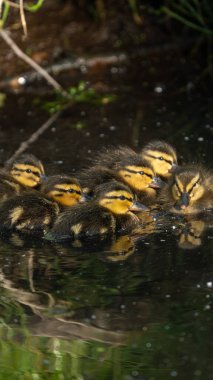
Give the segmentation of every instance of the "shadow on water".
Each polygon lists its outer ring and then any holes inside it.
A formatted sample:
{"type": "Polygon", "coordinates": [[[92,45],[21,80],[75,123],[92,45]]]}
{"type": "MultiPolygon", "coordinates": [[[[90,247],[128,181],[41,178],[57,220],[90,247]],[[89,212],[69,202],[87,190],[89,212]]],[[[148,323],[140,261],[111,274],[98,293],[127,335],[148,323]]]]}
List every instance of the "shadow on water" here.
{"type": "MultiPolygon", "coordinates": [[[[203,219],[181,220],[157,220],[132,237],[124,236],[101,247],[93,246],[82,247],[78,246],[49,244],[42,242],[25,241],[15,235],[1,241],[0,270],[1,351],[0,364],[1,377],[5,379],[85,379],[164,380],[174,378],[183,379],[211,379],[213,370],[212,353],[212,292],[213,284],[212,227],[212,216],[209,212],[203,219]]],[[[57,122],[32,145],[31,151],[44,162],[48,173],[71,172],[85,165],[88,157],[94,156],[101,146],[111,144],[127,144],[137,149],[152,138],[163,138],[175,145],[179,153],[181,162],[200,161],[212,167],[212,96],[208,89],[198,92],[193,84],[185,81],[182,68],[177,74],[167,56],[158,61],[135,62],[124,67],[108,69],[93,80],[93,85],[104,82],[109,92],[118,95],[113,103],[101,106],[89,105],[74,105],[64,112],[57,122]],[[163,70],[156,77],[154,67],[165,63],[163,70]]],[[[1,117],[0,133],[1,141],[0,157],[2,162],[10,157],[22,141],[41,125],[48,115],[35,104],[35,95],[7,94],[5,105],[0,111],[1,117]]],[[[88,73],[84,80],[91,80],[88,73]]]]}

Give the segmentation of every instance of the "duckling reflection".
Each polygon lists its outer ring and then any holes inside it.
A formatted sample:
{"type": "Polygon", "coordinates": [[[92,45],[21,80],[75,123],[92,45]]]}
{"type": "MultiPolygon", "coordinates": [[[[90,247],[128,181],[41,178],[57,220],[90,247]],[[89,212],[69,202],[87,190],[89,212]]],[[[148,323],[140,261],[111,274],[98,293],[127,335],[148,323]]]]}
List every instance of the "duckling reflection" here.
{"type": "Polygon", "coordinates": [[[173,213],[184,215],[201,213],[205,210],[213,207],[213,177],[212,173],[207,171],[204,167],[200,166],[184,166],[186,167],[179,168],[169,182],[161,191],[159,197],[159,202],[167,209],[173,213]]]}
{"type": "Polygon", "coordinates": [[[177,168],[177,156],[175,148],[171,146],[171,145],[164,141],[152,141],[142,148],[141,153],[142,158],[149,162],[149,163],[153,169],[156,174],[157,175],[166,180],[171,176],[172,172],[174,172],[177,168]]]}
{"type": "Polygon", "coordinates": [[[183,227],[179,235],[179,237],[178,246],[183,249],[191,249],[198,248],[202,243],[202,237],[206,228],[206,225],[204,221],[200,220],[193,220],[191,221],[186,223],[183,227]]]}
{"type": "Polygon", "coordinates": [[[127,260],[130,256],[134,254],[135,250],[135,242],[133,237],[126,235],[117,238],[112,244],[107,251],[104,252],[102,256],[104,255],[105,260],[112,262],[119,262],[127,260]]]}
{"type": "Polygon", "coordinates": [[[41,185],[44,174],[44,169],[42,163],[36,157],[32,155],[27,154],[21,156],[17,159],[13,161],[9,164],[5,166],[5,168],[0,170],[0,200],[3,201],[16,195],[20,194],[28,189],[36,189],[41,185]]]}

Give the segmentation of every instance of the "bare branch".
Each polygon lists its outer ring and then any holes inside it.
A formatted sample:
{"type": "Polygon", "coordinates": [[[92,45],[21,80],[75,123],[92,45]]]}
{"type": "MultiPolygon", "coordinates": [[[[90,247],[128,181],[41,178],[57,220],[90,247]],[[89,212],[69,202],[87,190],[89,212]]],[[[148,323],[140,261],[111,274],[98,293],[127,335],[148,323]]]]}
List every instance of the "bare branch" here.
{"type": "Polygon", "coordinates": [[[59,111],[53,115],[35,132],[30,136],[30,138],[20,144],[20,146],[15,152],[7,161],[6,163],[9,164],[21,154],[26,150],[27,150],[29,146],[37,140],[56,120],[59,116],[61,112],[62,111],[59,111]]]}
{"type": "Polygon", "coordinates": [[[25,37],[26,35],[27,37],[27,27],[25,15],[24,10],[24,0],[20,0],[20,16],[23,29],[25,37]]]}
{"type": "Polygon", "coordinates": [[[49,84],[56,90],[60,92],[65,96],[68,96],[67,93],[62,87],[53,77],[49,75],[45,69],[44,69],[31,58],[24,53],[17,45],[8,34],[6,31],[1,29],[0,31],[0,35],[3,39],[11,48],[17,56],[27,63],[29,65],[43,77],[44,77],[49,84]]]}

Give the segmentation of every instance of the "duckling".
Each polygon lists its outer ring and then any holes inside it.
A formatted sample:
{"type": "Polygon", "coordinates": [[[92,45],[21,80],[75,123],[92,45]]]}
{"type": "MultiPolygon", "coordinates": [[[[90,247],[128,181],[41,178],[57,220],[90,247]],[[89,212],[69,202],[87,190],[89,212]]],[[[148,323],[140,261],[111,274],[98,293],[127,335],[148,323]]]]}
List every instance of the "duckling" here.
{"type": "Polygon", "coordinates": [[[141,157],[149,162],[149,163],[152,167],[155,173],[161,177],[162,179],[167,180],[171,175],[177,168],[177,157],[176,150],[171,145],[164,141],[160,141],[156,140],[157,141],[152,141],[145,146],[144,147],[141,151],[141,157]]]}
{"type": "Polygon", "coordinates": [[[209,172],[201,166],[185,166],[177,170],[168,183],[161,191],[159,197],[159,201],[165,208],[174,213],[179,214],[194,214],[199,213],[209,208],[213,208],[213,174],[209,172]]]}
{"type": "Polygon", "coordinates": [[[44,176],[44,169],[42,163],[35,156],[28,154],[21,156],[9,164],[5,166],[5,168],[0,170],[0,201],[3,201],[9,198],[19,194],[24,191],[30,188],[36,188],[40,186],[42,180],[42,176],[44,176]]]}
{"type": "Polygon", "coordinates": [[[100,152],[96,161],[96,165],[90,167],[79,174],[79,179],[83,187],[88,193],[92,193],[97,185],[107,182],[113,179],[120,181],[129,187],[133,193],[137,196],[139,200],[148,204],[156,197],[158,188],[162,187],[162,181],[157,177],[147,161],[144,160],[130,148],[124,147],[119,147],[116,149],[114,148],[106,149],[100,152]]]}
{"type": "Polygon", "coordinates": [[[87,204],[76,205],[71,209],[59,215],[53,227],[45,237],[46,239],[56,241],[71,239],[83,240],[89,238],[94,238],[97,240],[102,240],[113,235],[116,232],[123,232],[130,229],[139,221],[133,211],[139,211],[145,207],[134,200],[133,194],[129,188],[122,184],[116,181],[112,181],[101,185],[96,188],[95,197],[92,201],[87,204]]]}
{"type": "Polygon", "coordinates": [[[68,177],[63,175],[55,175],[46,180],[43,184],[40,192],[32,191],[12,198],[5,201],[0,208],[0,230],[3,232],[9,232],[16,231],[20,233],[28,235],[37,234],[42,234],[51,228],[58,214],[66,207],[74,206],[79,202],[85,200],[78,182],[75,178],[68,177]]]}

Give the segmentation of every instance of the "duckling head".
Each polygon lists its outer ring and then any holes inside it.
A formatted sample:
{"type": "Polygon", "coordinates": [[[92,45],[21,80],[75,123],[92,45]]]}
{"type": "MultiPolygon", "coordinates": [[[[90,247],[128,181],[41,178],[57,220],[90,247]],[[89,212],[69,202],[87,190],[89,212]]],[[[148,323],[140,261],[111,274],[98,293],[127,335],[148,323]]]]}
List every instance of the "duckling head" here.
{"type": "Polygon", "coordinates": [[[171,187],[170,192],[171,190],[171,195],[174,201],[174,204],[173,208],[175,212],[180,213],[191,213],[196,212],[200,201],[203,197],[205,192],[204,179],[203,174],[201,170],[194,168],[186,167],[180,169],[174,176],[171,187]]]}
{"type": "Polygon", "coordinates": [[[42,183],[42,178],[44,175],[44,168],[40,160],[39,160],[34,156],[30,154],[26,154],[21,156],[15,160],[11,163],[9,165],[7,168],[14,179],[22,185],[32,188],[35,188],[42,183]]]}
{"type": "Polygon", "coordinates": [[[134,191],[139,192],[144,192],[147,196],[151,196],[151,197],[156,195],[156,190],[161,187],[163,183],[160,178],[156,176],[153,170],[147,161],[141,159],[136,161],[121,164],[117,169],[118,174],[121,179],[134,191]]]}
{"type": "Polygon", "coordinates": [[[130,189],[124,185],[116,181],[112,181],[106,184],[103,184],[97,187],[95,197],[97,200],[99,205],[107,209],[114,214],[118,215],[131,214],[132,216],[132,211],[135,212],[147,209],[147,207],[134,200],[134,197],[130,189]]]}
{"type": "Polygon", "coordinates": [[[165,179],[169,178],[174,171],[176,170],[177,166],[177,155],[175,149],[169,144],[163,141],[153,141],[149,143],[141,150],[141,155],[143,159],[147,160],[152,167],[155,173],[165,179]]]}
{"type": "Polygon", "coordinates": [[[81,203],[85,201],[87,197],[83,193],[79,183],[75,178],[64,175],[55,175],[48,178],[43,184],[41,190],[45,193],[48,198],[52,199],[62,206],[70,207],[75,205],[80,202],[81,203]]]}

